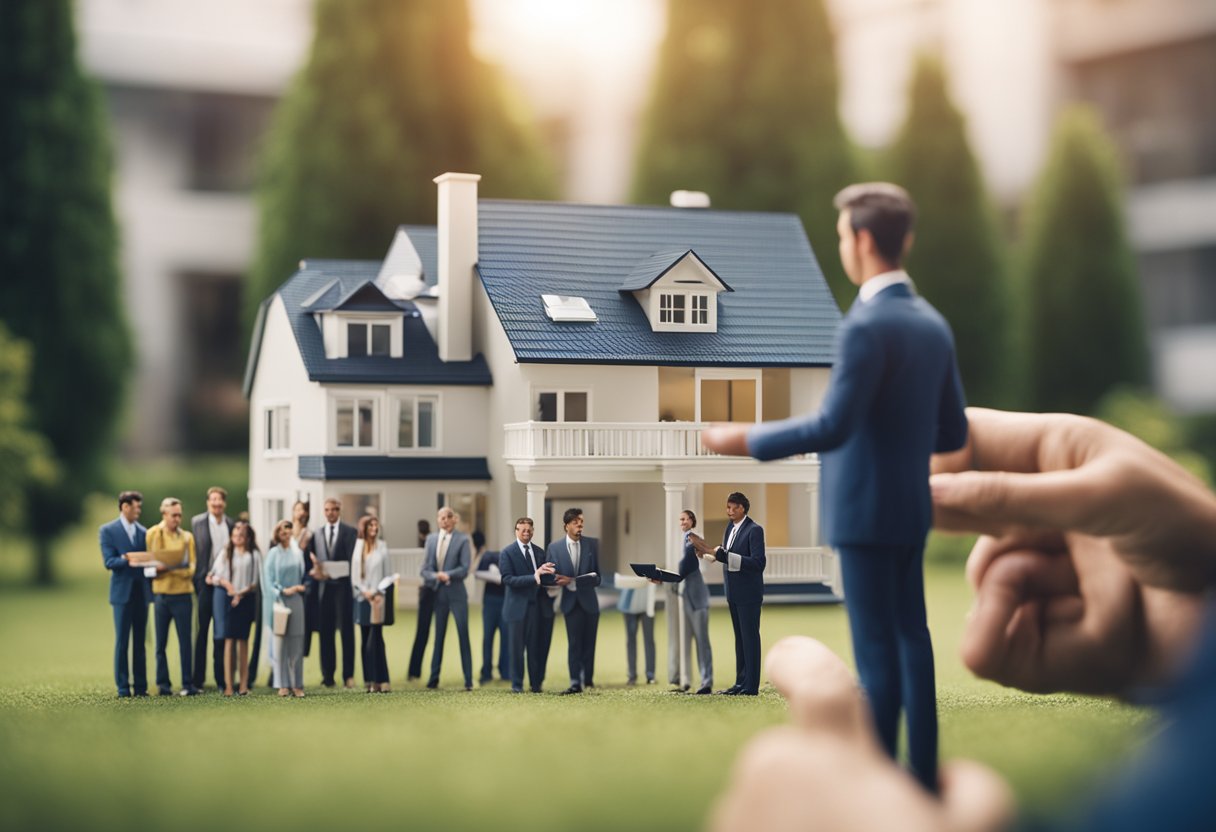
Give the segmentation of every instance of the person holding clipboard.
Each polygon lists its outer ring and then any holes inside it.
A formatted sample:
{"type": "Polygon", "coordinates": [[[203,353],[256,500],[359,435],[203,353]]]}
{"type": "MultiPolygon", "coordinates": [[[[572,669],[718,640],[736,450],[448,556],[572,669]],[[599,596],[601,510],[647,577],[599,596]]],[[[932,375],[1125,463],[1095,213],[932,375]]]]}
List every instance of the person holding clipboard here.
{"type": "Polygon", "coordinates": [[[366,515],[358,522],[357,537],[351,561],[351,584],[355,605],[355,616],[361,630],[364,681],[367,693],[390,691],[389,677],[383,631],[383,626],[393,624],[391,597],[391,581],[388,587],[384,586],[388,578],[388,556],[387,545],[380,537],[380,524],[374,516],[366,515]]]}

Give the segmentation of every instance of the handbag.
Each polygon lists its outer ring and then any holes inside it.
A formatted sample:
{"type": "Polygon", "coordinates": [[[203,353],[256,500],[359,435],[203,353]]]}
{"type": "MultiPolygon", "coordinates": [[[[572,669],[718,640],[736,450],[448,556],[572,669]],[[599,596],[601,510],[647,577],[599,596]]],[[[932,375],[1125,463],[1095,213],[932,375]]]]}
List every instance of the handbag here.
{"type": "Polygon", "coordinates": [[[273,634],[276,636],[285,636],[287,633],[288,623],[292,612],[291,608],[280,602],[275,602],[273,606],[273,634]]]}

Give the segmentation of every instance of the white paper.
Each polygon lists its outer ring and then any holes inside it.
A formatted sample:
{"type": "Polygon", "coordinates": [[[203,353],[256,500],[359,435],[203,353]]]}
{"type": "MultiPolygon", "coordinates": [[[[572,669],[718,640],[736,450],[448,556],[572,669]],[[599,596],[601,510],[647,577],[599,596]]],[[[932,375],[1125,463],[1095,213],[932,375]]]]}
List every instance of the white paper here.
{"type": "Polygon", "coordinates": [[[377,586],[377,591],[383,592],[396,583],[398,579],[398,574],[395,573],[383,579],[377,586]]]}
{"type": "Polygon", "coordinates": [[[321,561],[319,565],[327,578],[334,579],[348,577],[350,574],[350,563],[347,561],[321,561]]]}
{"type": "Polygon", "coordinates": [[[615,573],[614,578],[614,584],[619,589],[642,589],[649,585],[649,580],[637,575],[626,575],[622,573],[615,573]]]}
{"type": "Polygon", "coordinates": [[[146,567],[142,570],[145,578],[155,578],[157,575],[157,569],[154,565],[150,567],[146,567]]]}

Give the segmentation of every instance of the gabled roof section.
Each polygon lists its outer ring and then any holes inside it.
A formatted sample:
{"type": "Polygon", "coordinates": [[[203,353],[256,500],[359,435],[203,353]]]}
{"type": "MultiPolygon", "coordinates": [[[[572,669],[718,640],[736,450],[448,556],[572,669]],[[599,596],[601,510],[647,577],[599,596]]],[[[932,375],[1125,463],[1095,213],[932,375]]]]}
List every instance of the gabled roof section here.
{"type": "Polygon", "coordinates": [[[834,339],[841,317],[797,215],[630,206],[599,206],[483,199],[479,203],[480,278],[519,362],[624,364],[686,366],[829,366],[834,358],[834,339]],[[667,265],[691,250],[733,291],[719,293],[717,333],[655,332],[633,295],[622,291],[622,275],[632,275],[644,262],[659,263],[671,252],[667,265]],[[596,312],[598,321],[574,326],[548,321],[539,299],[540,294],[582,295],[596,312]]]}
{"type": "MultiPolygon", "coordinates": [[[[440,360],[437,347],[413,302],[388,300],[372,283],[382,264],[373,261],[309,260],[302,263],[300,270],[278,289],[276,294],[282,298],[295,340],[311,381],[326,383],[361,383],[488,386],[493,382],[483,355],[478,355],[472,361],[446,363],[440,360]],[[326,359],[321,331],[311,313],[318,310],[313,308],[332,292],[337,292],[336,306],[351,309],[343,303],[388,302],[387,310],[403,314],[403,357],[368,356],[326,359]],[[368,285],[376,294],[365,291],[368,285]]],[[[411,229],[410,234],[430,275],[434,273],[436,229],[411,229]]],[[[274,296],[263,303],[255,329],[246,376],[245,396],[251,393],[265,322],[265,312],[274,296]]]]}
{"type": "Polygon", "coordinates": [[[657,252],[646,258],[637,265],[618,289],[623,292],[633,292],[647,289],[688,256],[694,258],[699,264],[719,285],[721,291],[734,291],[694,250],[669,250],[657,252]]]}
{"type": "Polygon", "coordinates": [[[369,280],[349,288],[334,307],[333,311],[374,311],[391,312],[403,310],[413,310],[413,306],[407,302],[388,298],[375,282],[369,280]]]}

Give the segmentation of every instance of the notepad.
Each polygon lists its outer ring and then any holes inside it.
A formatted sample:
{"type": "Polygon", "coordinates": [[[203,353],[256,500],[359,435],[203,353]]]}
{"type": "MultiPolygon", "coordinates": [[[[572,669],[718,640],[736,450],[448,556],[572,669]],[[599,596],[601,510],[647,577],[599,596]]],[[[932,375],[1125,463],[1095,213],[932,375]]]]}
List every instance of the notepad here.
{"type": "Polygon", "coordinates": [[[659,580],[665,582],[677,583],[682,580],[679,574],[662,569],[653,564],[641,564],[631,563],[630,566],[637,575],[653,580],[659,580]]]}
{"type": "Polygon", "coordinates": [[[344,578],[350,576],[350,563],[347,561],[330,561],[321,561],[319,565],[326,578],[332,579],[344,578]]]}

